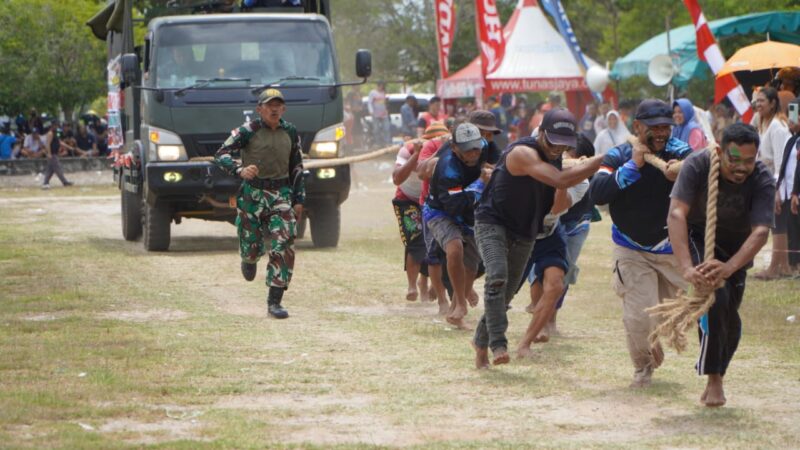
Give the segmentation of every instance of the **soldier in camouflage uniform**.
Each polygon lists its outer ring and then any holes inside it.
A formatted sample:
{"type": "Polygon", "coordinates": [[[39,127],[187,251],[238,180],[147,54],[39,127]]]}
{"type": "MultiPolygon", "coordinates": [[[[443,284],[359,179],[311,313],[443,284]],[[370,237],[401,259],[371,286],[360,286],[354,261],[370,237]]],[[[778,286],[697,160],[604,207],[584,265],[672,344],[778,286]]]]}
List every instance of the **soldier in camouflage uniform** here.
{"type": "Polygon", "coordinates": [[[260,95],[256,110],[259,117],[236,128],[215,155],[215,163],[229,174],[240,177],[243,181],[237,200],[237,214],[236,223],[240,242],[241,268],[244,279],[251,281],[255,278],[258,260],[268,251],[269,259],[266,276],[268,312],[270,316],[281,319],[288,317],[288,313],[281,305],[282,297],[290,282],[294,264],[294,240],[296,236],[296,220],[301,214],[305,193],[301,149],[297,131],[292,124],[282,119],[286,107],[282,93],[276,89],[266,89],[260,95]],[[269,249],[266,248],[265,236],[269,237],[269,249]],[[241,164],[234,159],[241,158],[241,164]]]}

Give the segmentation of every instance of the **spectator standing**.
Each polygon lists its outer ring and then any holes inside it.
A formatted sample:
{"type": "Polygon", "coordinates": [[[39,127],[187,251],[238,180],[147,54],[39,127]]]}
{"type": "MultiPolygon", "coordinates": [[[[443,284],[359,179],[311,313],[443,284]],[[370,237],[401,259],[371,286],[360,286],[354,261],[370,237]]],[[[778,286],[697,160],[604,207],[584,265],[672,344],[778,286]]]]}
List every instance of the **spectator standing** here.
{"type": "Polygon", "coordinates": [[[417,127],[418,136],[421,137],[425,130],[434,122],[444,122],[448,117],[443,108],[442,107],[442,101],[440,97],[434,96],[429,101],[428,111],[422,112],[419,116],[417,127]]]}
{"type": "MultiPolygon", "coordinates": [[[[783,158],[783,152],[787,142],[791,137],[786,118],[780,109],[780,104],[777,90],[771,87],[767,87],[760,90],[756,96],[756,110],[759,114],[758,128],[760,140],[758,152],[758,160],[764,163],[777,180],[783,158]]],[[[754,275],[756,279],[769,280],[786,276],[790,274],[787,253],[786,217],[778,214],[773,231],[773,249],[769,266],[764,270],[754,275]]]]}
{"type": "Polygon", "coordinates": [[[604,102],[599,107],[599,113],[594,123],[594,127],[595,135],[598,135],[600,132],[608,127],[608,124],[606,120],[606,116],[611,109],[610,103],[604,102]]]}
{"type": "Polygon", "coordinates": [[[387,105],[387,101],[385,88],[386,86],[384,82],[378,81],[376,88],[369,93],[367,103],[369,112],[372,118],[372,131],[375,144],[379,146],[388,146],[391,142],[391,127],[387,105]]]}
{"type": "Polygon", "coordinates": [[[42,189],[50,189],[49,181],[54,173],[65,187],[73,185],[73,183],[67,180],[64,175],[59,159],[59,151],[61,147],[57,122],[53,121],[49,126],[46,134],[44,150],[47,157],[47,164],[43,182],[42,189]]]}
{"type": "Polygon", "coordinates": [[[697,120],[694,107],[689,99],[682,98],[677,100],[673,103],[673,119],[675,123],[672,132],[672,136],[690,145],[693,151],[697,151],[703,149],[707,146],[707,140],[701,124],[697,120]]]}
{"type": "MultiPolygon", "coordinates": [[[[778,234],[778,226],[785,226],[785,230],[787,242],[787,262],[790,273],[797,275],[800,268],[800,217],[796,211],[791,212],[791,194],[800,190],[796,184],[798,170],[800,138],[800,122],[789,121],[789,125],[792,136],[787,142],[783,152],[783,156],[778,176],[775,203],[776,227],[775,233],[778,234]]],[[[791,103],[800,105],[800,99],[795,99],[791,103]]]]}
{"type": "Polygon", "coordinates": [[[407,95],[405,102],[401,107],[400,111],[401,115],[401,133],[403,137],[412,138],[418,135],[416,130],[418,122],[417,117],[417,111],[418,103],[417,98],[413,95],[407,95]]]}
{"type": "Polygon", "coordinates": [[[13,158],[13,148],[17,141],[15,135],[11,132],[10,128],[10,124],[5,123],[0,131],[0,160],[7,160],[13,158]]]}
{"type": "Polygon", "coordinates": [[[490,96],[487,102],[488,110],[494,115],[496,127],[501,131],[495,137],[495,141],[497,146],[503,149],[508,145],[508,132],[509,120],[505,109],[497,99],[495,96],[490,96]]]}
{"type": "Polygon", "coordinates": [[[362,95],[361,97],[360,86],[354,86],[347,96],[345,102],[349,108],[350,113],[352,116],[352,122],[346,132],[352,136],[352,144],[359,147],[363,144],[363,134],[362,121],[364,117],[362,95]]]}
{"type": "Polygon", "coordinates": [[[585,113],[579,122],[578,125],[579,132],[588,138],[590,142],[595,142],[597,135],[594,129],[594,123],[597,117],[598,111],[597,105],[594,102],[587,104],[585,113]]]}
{"type": "Polygon", "coordinates": [[[608,127],[598,134],[594,142],[594,149],[597,155],[606,154],[612,148],[616,147],[625,143],[630,133],[621,118],[619,112],[612,110],[606,114],[606,119],[608,127]]]}

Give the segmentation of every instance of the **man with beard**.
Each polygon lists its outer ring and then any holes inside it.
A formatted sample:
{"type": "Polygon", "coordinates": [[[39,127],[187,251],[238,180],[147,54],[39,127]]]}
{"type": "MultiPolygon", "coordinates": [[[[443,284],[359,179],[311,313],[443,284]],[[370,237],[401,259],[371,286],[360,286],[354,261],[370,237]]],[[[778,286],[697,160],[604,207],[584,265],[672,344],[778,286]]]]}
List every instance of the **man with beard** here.
{"type": "Polygon", "coordinates": [[[723,284],[714,291],[715,300],[711,308],[699,321],[700,355],[696,368],[699,375],[707,375],[707,385],[700,401],[709,407],[723,406],[726,401],[723,389],[723,378],[738,345],[742,329],[741,320],[738,313],[743,297],[747,269],[752,266],[752,260],[767,241],[769,229],[773,222],[774,181],[767,167],[757,159],[759,135],[753,126],[737,123],[726,128],[723,132],[722,146],[715,149],[720,161],[714,259],[701,262],[704,252],[704,235],[706,224],[706,205],[708,194],[708,175],[711,165],[709,152],[699,152],[686,159],[672,191],[668,227],[671,243],[683,277],[697,289],[706,289],[723,284]]]}
{"type": "Polygon", "coordinates": [[[490,180],[481,197],[475,215],[475,235],[486,270],[484,298],[485,312],[476,329],[473,344],[476,354],[476,368],[483,369],[489,366],[488,349],[492,350],[494,365],[509,363],[510,358],[507,349],[506,331],[508,326],[507,308],[519,286],[536,237],[544,217],[552,208],[556,188],[566,188],[576,184],[596,171],[601,161],[601,157],[590,158],[586,163],[562,171],[560,162],[563,152],[576,146],[576,120],[570,112],[560,107],[545,113],[537,138],[527,137],[512,143],[502,155],[490,180]]]}
{"type": "Polygon", "coordinates": [[[648,337],[656,325],[645,310],[668,298],[673,298],[678,290],[686,287],[673,254],[665,224],[669,208],[669,195],[675,182],[654,166],[646,163],[644,157],[648,151],[670,164],[687,157],[692,151],[688,144],[670,136],[673,123],[672,108],[662,100],[650,99],[642,102],[637,109],[633,125],[634,133],[643,145],[632,146],[629,142],[613,148],[606,154],[598,173],[590,183],[590,196],[597,205],[608,204],[613,224],[612,228],[614,271],[612,282],[615,291],[623,300],[623,321],[625,326],[629,353],[635,368],[632,387],[646,387],[650,385],[653,371],[663,362],[664,354],[660,345],[651,346],[648,337]]]}

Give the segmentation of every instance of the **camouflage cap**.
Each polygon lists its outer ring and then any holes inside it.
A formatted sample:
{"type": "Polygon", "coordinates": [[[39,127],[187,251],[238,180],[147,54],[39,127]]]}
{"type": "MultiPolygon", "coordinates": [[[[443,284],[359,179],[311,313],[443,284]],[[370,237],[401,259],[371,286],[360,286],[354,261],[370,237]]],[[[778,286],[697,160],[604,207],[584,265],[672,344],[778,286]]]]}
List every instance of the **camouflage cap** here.
{"type": "Polygon", "coordinates": [[[259,94],[258,101],[259,105],[267,103],[274,99],[280,99],[284,104],[285,101],[282,93],[278,90],[273,88],[268,88],[270,89],[266,89],[259,94]]]}

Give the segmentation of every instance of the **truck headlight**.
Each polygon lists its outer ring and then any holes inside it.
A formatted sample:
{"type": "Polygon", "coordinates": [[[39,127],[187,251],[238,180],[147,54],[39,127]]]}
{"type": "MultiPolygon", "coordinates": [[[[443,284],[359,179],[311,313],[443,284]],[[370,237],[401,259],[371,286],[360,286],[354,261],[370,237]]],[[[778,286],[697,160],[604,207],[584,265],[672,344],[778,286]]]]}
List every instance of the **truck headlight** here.
{"type": "Polygon", "coordinates": [[[334,158],[339,156],[339,148],[341,139],[344,137],[345,131],[343,123],[339,123],[332,126],[325,128],[317,133],[310,147],[309,156],[313,158],[334,158]]]}
{"type": "Polygon", "coordinates": [[[188,160],[188,156],[180,138],[178,135],[169,131],[154,127],[150,127],[149,134],[149,149],[148,156],[151,161],[183,161],[188,160]]]}

